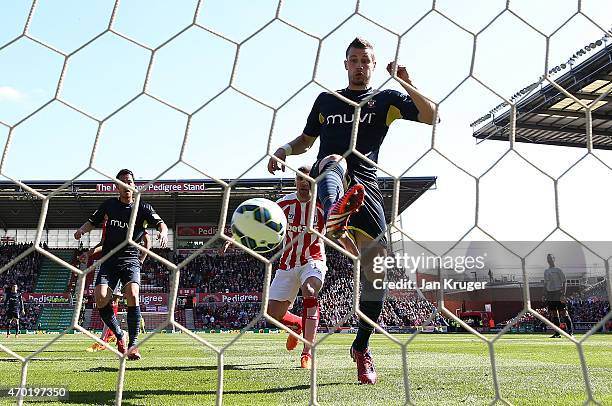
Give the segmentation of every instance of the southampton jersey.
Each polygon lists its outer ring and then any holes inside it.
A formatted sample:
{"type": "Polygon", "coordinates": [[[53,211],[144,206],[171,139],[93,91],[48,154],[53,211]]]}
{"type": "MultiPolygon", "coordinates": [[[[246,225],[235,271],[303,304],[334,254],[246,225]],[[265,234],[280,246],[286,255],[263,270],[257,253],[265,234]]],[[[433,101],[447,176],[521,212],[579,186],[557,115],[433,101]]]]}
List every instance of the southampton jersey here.
{"type": "MultiPolygon", "coordinates": [[[[99,208],[92,215],[89,220],[94,226],[99,226],[106,216],[106,222],[104,240],[102,248],[102,257],[124,241],[126,237],[133,204],[124,204],[117,198],[112,198],[103,202],[99,208]]],[[[137,243],[141,243],[147,227],[156,227],[163,221],[150,204],[141,202],[138,210],[132,238],[137,243]]],[[[139,252],[137,248],[130,245],[126,245],[109,259],[122,260],[138,260],[139,252]]]]}
{"type": "MultiPolygon", "coordinates": [[[[310,261],[320,260],[325,261],[324,245],[322,241],[317,235],[309,233],[300,234],[306,229],[308,214],[311,206],[311,202],[300,202],[297,197],[297,193],[292,193],[278,200],[277,202],[284,212],[287,218],[287,230],[283,244],[284,252],[280,260],[279,268],[285,270],[304,265],[310,261]],[[293,243],[290,242],[298,237],[293,243]]],[[[316,230],[322,233],[324,232],[324,222],[322,206],[318,203],[313,224],[316,230]]]]}
{"type": "Polygon", "coordinates": [[[21,312],[23,308],[23,301],[20,293],[14,293],[11,291],[9,291],[6,296],[5,303],[6,309],[8,313],[15,313],[17,314],[21,312]]]}
{"type": "MultiPolygon", "coordinates": [[[[417,121],[418,110],[409,96],[394,90],[384,90],[374,96],[362,107],[356,145],[356,149],[374,162],[378,162],[379,150],[391,124],[396,119],[403,119],[417,121]]],[[[331,93],[324,92],[318,96],[309,115],[303,133],[314,138],[320,136],[320,147],[318,157],[320,159],[331,154],[344,154],[349,148],[354,117],[354,107],[342,101],[331,93]]],[[[352,154],[347,157],[348,173],[364,180],[376,180],[376,167],[352,154]]],[[[375,93],[373,89],[357,91],[348,89],[344,89],[337,92],[343,96],[355,102],[360,102],[375,93]]]]}

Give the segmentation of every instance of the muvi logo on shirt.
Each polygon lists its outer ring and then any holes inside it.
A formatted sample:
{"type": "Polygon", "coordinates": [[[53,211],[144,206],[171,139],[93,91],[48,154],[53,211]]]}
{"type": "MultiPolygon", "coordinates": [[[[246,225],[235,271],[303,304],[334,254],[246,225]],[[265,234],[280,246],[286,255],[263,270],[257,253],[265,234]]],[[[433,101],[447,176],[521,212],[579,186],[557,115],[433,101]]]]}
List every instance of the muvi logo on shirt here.
{"type": "Polygon", "coordinates": [[[128,223],[126,222],[122,222],[118,220],[110,220],[110,225],[113,226],[121,228],[126,228],[128,227],[128,223]]]}
{"type": "MultiPolygon", "coordinates": [[[[354,114],[349,115],[345,114],[336,114],[327,116],[326,121],[327,125],[348,123],[352,123],[354,119],[354,114]]],[[[372,124],[372,119],[376,113],[371,112],[361,115],[360,119],[360,123],[368,122],[367,123],[372,124]]]]}

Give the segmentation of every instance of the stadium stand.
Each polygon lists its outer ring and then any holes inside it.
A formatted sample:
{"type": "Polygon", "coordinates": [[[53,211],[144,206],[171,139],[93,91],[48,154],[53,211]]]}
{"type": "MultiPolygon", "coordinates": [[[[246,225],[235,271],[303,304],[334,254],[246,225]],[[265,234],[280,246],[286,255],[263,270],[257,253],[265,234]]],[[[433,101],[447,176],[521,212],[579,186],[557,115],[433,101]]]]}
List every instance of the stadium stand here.
{"type": "MultiPolygon", "coordinates": [[[[602,280],[596,284],[589,287],[568,297],[566,301],[568,309],[576,330],[581,330],[580,324],[584,323],[588,329],[594,324],[598,322],[606,316],[611,310],[606,291],[606,280],[602,280]]],[[[528,331],[542,332],[547,330],[547,326],[538,319],[532,314],[528,313],[523,315],[517,322],[517,327],[525,329],[528,331]]],[[[546,307],[533,309],[538,313],[548,318],[550,316],[546,307]]],[[[606,331],[611,331],[612,327],[612,322],[605,326],[606,331]]],[[[513,321],[509,320],[506,323],[513,321]]]]}
{"type": "MultiPolygon", "coordinates": [[[[586,145],[587,119],[582,107],[552,84],[542,82],[537,84],[522,97],[522,92],[516,93],[519,98],[516,105],[516,130],[515,141],[520,142],[584,148],[586,145]]],[[[554,81],[577,99],[589,104],[607,92],[611,86],[612,60],[609,55],[612,51],[612,44],[607,44],[578,65],[570,68],[554,81]]],[[[607,95],[597,102],[591,109],[593,149],[612,149],[610,121],[612,117],[612,97],[607,95]]],[[[511,111],[507,108],[500,112],[487,114],[472,124],[474,137],[481,140],[487,139],[509,141],[511,111]]]]}
{"type": "MultiPolygon", "coordinates": [[[[258,314],[260,305],[256,303],[200,303],[195,310],[195,323],[196,329],[238,329],[242,328],[246,325],[258,314]]],[[[254,328],[262,328],[266,326],[266,322],[262,319],[256,324],[254,328]]]]}
{"type": "MultiPolygon", "coordinates": [[[[23,330],[33,331],[38,330],[37,322],[39,318],[40,314],[42,310],[42,306],[38,304],[28,303],[24,303],[25,311],[25,316],[21,316],[20,321],[20,330],[25,331],[23,330]]],[[[5,332],[6,323],[5,314],[5,310],[4,306],[0,306],[0,321],[2,330],[1,333],[5,332]]]]}
{"type": "MultiPolygon", "coordinates": [[[[141,272],[141,292],[146,293],[168,292],[169,288],[169,271],[163,264],[156,260],[152,259],[146,259],[141,272]]],[[[155,249],[154,252],[159,255],[170,261],[173,259],[173,251],[166,249],[165,250],[155,249]]]]}
{"type": "MultiPolygon", "coordinates": [[[[180,288],[195,288],[197,293],[222,292],[226,293],[249,292],[260,292],[263,284],[263,267],[259,261],[240,251],[231,251],[222,256],[213,251],[207,251],[181,271],[180,288]]],[[[321,328],[328,329],[338,325],[351,310],[351,297],[353,289],[353,264],[344,256],[333,250],[328,250],[328,262],[329,270],[321,294],[321,328]]],[[[64,268],[34,253],[2,275],[0,281],[5,288],[16,280],[22,291],[31,291],[37,279],[35,293],[64,293],[70,280],[70,293],[76,280],[64,268]]],[[[193,323],[196,329],[238,329],[244,327],[257,315],[259,307],[258,303],[200,303],[193,308],[193,323]]],[[[379,324],[385,327],[397,326],[408,327],[422,326],[435,309],[434,305],[414,293],[398,296],[389,296],[385,303],[379,324]]],[[[575,322],[594,323],[611,311],[605,289],[605,280],[568,298],[568,306],[575,322]]],[[[55,331],[62,330],[69,325],[72,314],[72,307],[62,306],[45,306],[29,303],[23,329],[31,330],[38,326],[45,330],[55,331]]],[[[143,269],[143,293],[168,293],[169,272],[160,262],[148,258],[143,269]]],[[[0,245],[0,262],[5,263],[32,245],[24,244],[0,245]]],[[[96,310],[87,309],[83,314],[86,329],[101,330],[103,325],[96,310]]],[[[164,322],[165,312],[144,312],[146,327],[152,330],[164,322]]],[[[531,314],[523,316],[519,322],[520,326],[530,326],[531,331],[543,331],[545,326],[531,314]]],[[[76,249],[53,250],[66,261],[74,263],[80,251],[76,249]]],[[[176,263],[183,260],[184,256],[176,255],[174,251],[155,249],[156,253],[176,263]]],[[[184,307],[179,307],[174,316],[180,324],[186,325],[186,313],[184,307]]],[[[447,321],[437,314],[431,325],[438,326],[447,325],[447,321]]],[[[354,327],[357,323],[354,315],[343,323],[341,327],[354,327]]],[[[87,275],[86,288],[93,288],[94,271],[87,275]]],[[[295,302],[293,311],[299,314],[301,310],[301,297],[295,302]]],[[[258,328],[269,327],[265,321],[260,321],[258,328]]],[[[536,309],[547,317],[546,309],[536,309]]]]}
{"type": "Polygon", "coordinates": [[[41,329],[47,331],[62,331],[71,325],[71,321],[74,309],[73,307],[61,306],[50,306],[48,305],[42,308],[42,311],[38,319],[37,326],[41,329]]]}
{"type": "MultiPolygon", "coordinates": [[[[221,256],[209,253],[200,256],[188,264],[181,273],[180,287],[189,288],[196,288],[197,293],[222,292],[246,292],[261,291],[264,273],[263,264],[256,259],[241,251],[235,251],[221,256]]],[[[184,256],[177,256],[176,261],[178,263],[184,260],[184,256]]]]}
{"type": "MultiPolygon", "coordinates": [[[[42,261],[37,283],[34,292],[37,293],[62,293],[67,291],[68,285],[71,278],[71,273],[68,269],[45,257],[42,261]]],[[[74,257],[74,250],[51,250],[52,253],[70,264],[74,257]]]]}
{"type": "MultiPolygon", "coordinates": [[[[36,283],[37,278],[39,274],[40,261],[41,257],[38,252],[34,252],[22,260],[0,275],[0,287],[7,288],[16,283],[19,287],[19,291],[24,292],[31,292],[36,283]]],[[[0,247],[0,266],[4,266],[14,258],[32,246],[32,244],[2,244],[0,247]]]]}

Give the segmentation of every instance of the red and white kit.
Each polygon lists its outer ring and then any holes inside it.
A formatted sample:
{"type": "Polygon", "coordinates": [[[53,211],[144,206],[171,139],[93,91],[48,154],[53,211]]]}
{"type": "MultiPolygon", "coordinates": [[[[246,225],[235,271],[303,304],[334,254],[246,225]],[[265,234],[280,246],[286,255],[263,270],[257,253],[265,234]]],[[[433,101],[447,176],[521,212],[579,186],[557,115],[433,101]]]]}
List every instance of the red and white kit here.
{"type": "MultiPolygon", "coordinates": [[[[299,202],[296,193],[292,193],[276,201],[284,212],[287,218],[287,230],[283,244],[284,251],[270,288],[270,300],[289,301],[293,303],[301,286],[308,277],[315,276],[323,282],[327,268],[323,241],[316,234],[302,232],[306,229],[308,215],[312,202],[299,202]]],[[[318,202],[313,225],[316,230],[324,235],[324,220],[322,207],[318,202]]]]}

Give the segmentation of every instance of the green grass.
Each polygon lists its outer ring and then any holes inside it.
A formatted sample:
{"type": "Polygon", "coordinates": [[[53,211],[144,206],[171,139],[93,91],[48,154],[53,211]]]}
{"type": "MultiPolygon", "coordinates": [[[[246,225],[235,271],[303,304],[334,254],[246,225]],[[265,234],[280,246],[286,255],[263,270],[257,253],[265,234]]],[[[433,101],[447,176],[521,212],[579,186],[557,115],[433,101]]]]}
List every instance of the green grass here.
{"type": "MultiPolygon", "coordinates": [[[[206,405],[215,403],[217,379],[217,359],[214,353],[183,334],[160,334],[147,341],[142,350],[143,360],[127,363],[123,405],[206,405]]],[[[415,403],[426,405],[486,405],[494,398],[493,383],[487,346],[468,334],[450,335],[420,335],[411,344],[407,355],[411,397],[415,403]]],[[[504,398],[516,405],[581,405],[586,398],[583,378],[575,345],[564,339],[550,339],[542,335],[507,335],[495,345],[498,376],[504,398]]],[[[265,405],[308,404],[310,393],[310,373],[297,368],[300,352],[288,353],[284,348],[285,334],[246,334],[225,352],[224,404],[265,405]]],[[[320,404],[347,405],[399,405],[405,402],[401,348],[379,334],[370,340],[381,382],[375,386],[357,386],[355,368],[347,354],[353,335],[336,334],[324,341],[318,353],[318,399],[320,404]]],[[[63,403],[49,401],[43,404],[113,404],[119,361],[108,351],[91,354],[83,350],[90,344],[83,335],[67,335],[36,357],[28,366],[28,386],[68,386],[71,398],[63,403]]],[[[604,405],[612,405],[612,336],[597,335],[589,339],[583,347],[596,399],[604,405]]],[[[50,335],[22,335],[18,339],[1,337],[0,343],[23,355],[27,355],[54,337],[50,335]]],[[[19,385],[20,364],[0,351],[0,386],[19,385]]],[[[204,338],[216,346],[226,345],[236,335],[228,334],[202,334],[204,338]]],[[[10,404],[8,399],[0,399],[0,404],[10,404]]],[[[409,336],[397,336],[402,341],[409,336]]]]}

